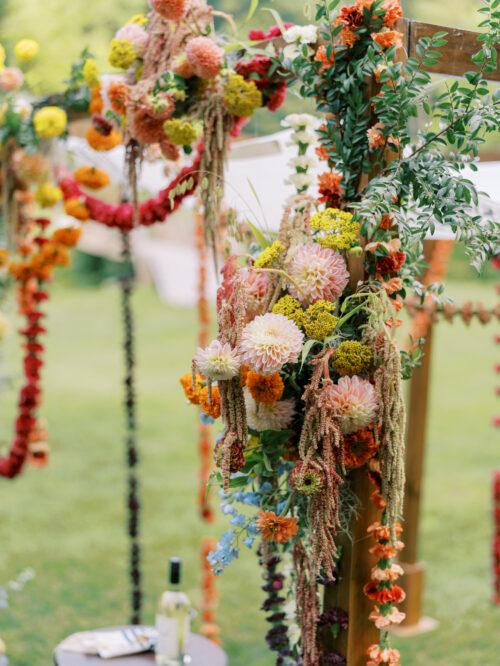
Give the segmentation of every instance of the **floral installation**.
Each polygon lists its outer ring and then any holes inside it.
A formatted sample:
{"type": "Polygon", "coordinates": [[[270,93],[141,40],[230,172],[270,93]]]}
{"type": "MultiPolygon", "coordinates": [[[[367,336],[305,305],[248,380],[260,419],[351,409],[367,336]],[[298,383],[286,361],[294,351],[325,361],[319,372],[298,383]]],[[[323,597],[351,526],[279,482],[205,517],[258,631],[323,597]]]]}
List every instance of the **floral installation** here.
{"type": "MultiPolygon", "coordinates": [[[[403,15],[399,0],[360,0],[347,8],[335,1],[317,4],[316,25],[287,27],[279,33],[287,44],[275,61],[278,70],[292,74],[303,98],[313,98],[326,120],[315,130],[320,142],[316,153],[326,166],[318,179],[317,198],[301,193],[287,205],[277,237],[255,232],[241,253],[230,257],[224,265],[217,301],[218,339],[196,353],[192,372],[181,379],[189,401],[221,415],[223,426],[216,445],[213,482],[222,485],[222,510],[232,524],[208,557],[215,573],[221,573],[238,555],[242,545],[253,549],[256,540],[269,600],[263,610],[273,613],[270,647],[277,652],[277,663],[312,665],[346,662],[346,655],[324,649],[323,638],[330,617],[337,632],[348,627],[345,609],[332,609],[320,600],[319,585],[335,585],[340,558],[339,537],[349,532],[358,501],[353,490],[353,480],[367,477],[373,484],[371,497],[378,519],[369,527],[367,546],[376,563],[363,591],[374,603],[370,617],[380,634],[378,642],[367,647],[366,664],[400,664],[399,652],[390,646],[388,629],[405,618],[397,606],[405,597],[397,581],[402,572],[395,560],[403,545],[400,539],[404,485],[404,412],[402,380],[416,363],[416,356],[401,354],[394,337],[406,292],[428,293],[417,280],[422,268],[421,243],[435,219],[450,226],[461,237],[474,238],[469,249],[478,261],[492,252],[495,228],[486,220],[482,227],[472,207],[476,197],[472,185],[459,174],[467,159],[448,159],[443,148],[452,143],[461,155],[474,154],[486,134],[498,128],[498,112],[487,92],[483,74],[494,66],[493,45],[498,28],[490,2],[486,2],[482,46],[474,61],[481,70],[466,77],[471,87],[466,92],[456,84],[436,102],[427,96],[428,67],[434,63],[446,38],[441,32],[418,43],[416,57],[403,61],[397,57],[403,40],[396,24],[403,15]],[[444,132],[427,130],[414,141],[407,126],[415,105],[423,103],[429,114],[447,124],[444,132]],[[426,170],[435,166],[448,185],[446,202],[438,195],[444,182],[426,170]],[[278,567],[285,558],[291,558],[291,571],[282,577],[278,567]],[[291,598],[291,614],[284,613],[282,599],[291,598]],[[257,301],[254,296],[257,277],[262,287],[257,301]],[[474,121],[479,129],[472,133],[467,129],[474,121]]],[[[258,33],[259,40],[273,37],[258,33]]]]}

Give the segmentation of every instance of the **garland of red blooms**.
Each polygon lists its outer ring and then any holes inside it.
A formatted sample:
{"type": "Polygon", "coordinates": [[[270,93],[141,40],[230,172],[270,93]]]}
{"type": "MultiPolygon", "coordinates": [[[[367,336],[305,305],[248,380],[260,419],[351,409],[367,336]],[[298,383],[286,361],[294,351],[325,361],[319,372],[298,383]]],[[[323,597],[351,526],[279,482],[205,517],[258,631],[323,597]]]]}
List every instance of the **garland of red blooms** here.
{"type": "Polygon", "coordinates": [[[493,547],[493,574],[494,586],[493,603],[496,605],[500,605],[500,471],[495,471],[493,479],[493,512],[494,524],[493,547]]]}
{"type": "MultiPolygon", "coordinates": [[[[199,143],[193,162],[189,165],[184,167],[165,189],[161,190],[157,195],[141,203],[139,207],[139,225],[149,226],[159,222],[163,222],[174,212],[178,209],[184,199],[193,194],[197,187],[199,180],[201,159],[203,151],[203,144],[199,143]]],[[[110,204],[104,202],[83,192],[78,183],[73,177],[64,177],[59,182],[65,202],[74,199],[79,200],[87,209],[91,219],[106,226],[118,228],[124,231],[130,231],[134,226],[134,207],[132,203],[110,204]]]]}
{"type": "Polygon", "coordinates": [[[40,233],[34,238],[33,253],[27,258],[17,263],[12,263],[8,269],[18,283],[18,294],[19,310],[25,319],[25,325],[19,332],[24,339],[23,346],[24,351],[23,366],[25,380],[19,392],[18,405],[18,415],[15,422],[15,434],[10,450],[6,456],[0,458],[0,477],[13,478],[20,474],[26,462],[31,456],[36,464],[37,452],[31,450],[30,445],[39,428],[37,413],[42,398],[41,371],[44,364],[43,357],[44,347],[39,337],[47,332],[41,322],[45,314],[40,308],[42,302],[48,300],[48,293],[44,288],[45,282],[50,279],[53,268],[58,265],[66,265],[69,260],[67,249],[76,243],[80,233],[78,229],[57,229],[50,239],[44,236],[43,232],[50,222],[42,217],[35,221],[40,233]]]}

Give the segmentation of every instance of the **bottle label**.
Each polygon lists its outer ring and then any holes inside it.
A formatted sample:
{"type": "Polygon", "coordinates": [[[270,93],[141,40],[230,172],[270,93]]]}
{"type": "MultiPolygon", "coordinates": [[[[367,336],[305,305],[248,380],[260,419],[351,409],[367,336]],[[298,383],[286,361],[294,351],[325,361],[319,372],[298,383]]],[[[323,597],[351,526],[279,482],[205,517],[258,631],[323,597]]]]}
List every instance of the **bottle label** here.
{"type": "Polygon", "coordinates": [[[159,655],[174,659],[179,656],[179,623],[177,619],[163,616],[158,614],[156,617],[156,628],[158,632],[156,651],[159,655]]]}

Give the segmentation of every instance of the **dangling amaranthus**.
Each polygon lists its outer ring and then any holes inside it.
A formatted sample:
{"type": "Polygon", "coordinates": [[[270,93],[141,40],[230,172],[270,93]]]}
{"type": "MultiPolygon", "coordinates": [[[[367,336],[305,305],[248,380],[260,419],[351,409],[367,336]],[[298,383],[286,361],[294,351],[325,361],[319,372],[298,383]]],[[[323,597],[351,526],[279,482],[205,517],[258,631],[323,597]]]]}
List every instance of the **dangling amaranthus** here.
{"type": "Polygon", "coordinates": [[[319,665],[320,657],[317,636],[317,627],[319,616],[319,602],[316,578],[316,572],[312,562],[302,542],[298,540],[294,547],[293,556],[296,575],[296,601],[297,617],[301,630],[302,666],[315,666],[319,665]]]}

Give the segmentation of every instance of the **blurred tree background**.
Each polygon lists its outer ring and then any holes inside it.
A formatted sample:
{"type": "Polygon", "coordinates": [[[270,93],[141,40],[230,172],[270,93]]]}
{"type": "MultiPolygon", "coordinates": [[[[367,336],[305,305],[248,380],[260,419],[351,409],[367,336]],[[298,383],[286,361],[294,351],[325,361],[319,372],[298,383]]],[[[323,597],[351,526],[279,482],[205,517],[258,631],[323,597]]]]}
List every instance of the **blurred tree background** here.
{"type": "MultiPolygon", "coordinates": [[[[53,91],[60,87],[69,70],[70,63],[75,59],[84,46],[88,46],[98,58],[102,67],[106,69],[108,44],[114,33],[131,15],[147,10],[148,2],[144,0],[68,0],[22,0],[0,0],[0,40],[9,52],[19,38],[33,38],[41,43],[41,54],[27,76],[37,92],[53,91]]],[[[478,0],[403,0],[406,16],[461,27],[474,27],[478,21],[474,11],[481,5],[478,0]]],[[[270,13],[262,10],[266,7],[274,8],[284,19],[304,24],[312,14],[314,0],[260,0],[260,7],[252,21],[252,25],[268,25],[274,22],[270,13]]],[[[211,0],[215,8],[235,14],[243,35],[249,26],[245,21],[250,0],[211,0]]]]}

